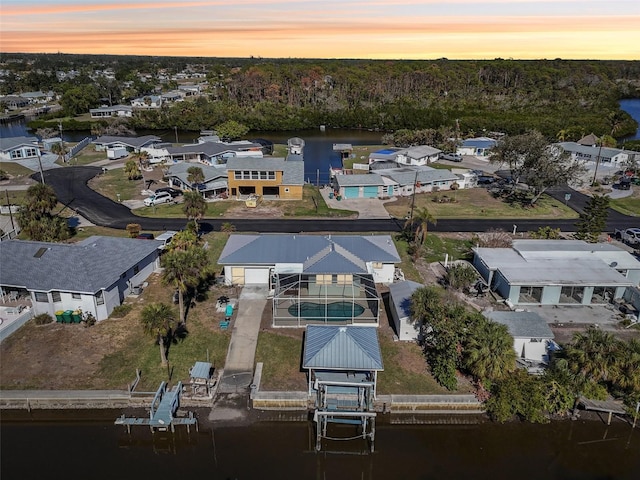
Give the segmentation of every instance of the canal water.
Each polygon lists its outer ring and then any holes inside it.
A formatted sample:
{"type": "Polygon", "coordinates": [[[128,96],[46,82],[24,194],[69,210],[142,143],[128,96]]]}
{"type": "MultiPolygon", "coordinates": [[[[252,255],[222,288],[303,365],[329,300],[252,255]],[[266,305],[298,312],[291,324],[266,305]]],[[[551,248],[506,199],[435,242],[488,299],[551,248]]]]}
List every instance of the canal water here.
{"type": "Polygon", "coordinates": [[[638,128],[635,134],[631,136],[625,137],[624,141],[625,140],[640,140],[640,99],[624,99],[619,102],[620,108],[631,116],[638,124],[638,128]]]}
{"type": "MultiPolygon", "coordinates": [[[[326,441],[321,453],[314,452],[313,422],[262,421],[242,426],[217,426],[201,422],[199,432],[188,433],[179,426],[175,434],[151,434],[146,427],[133,428],[131,434],[112,423],[121,412],[112,411],[38,412],[17,415],[4,411],[1,427],[1,476],[3,480],[59,479],[63,480],[116,479],[122,480],[161,479],[486,479],[548,480],[561,479],[595,479],[638,480],[640,472],[640,427],[633,430],[628,423],[615,418],[610,426],[599,419],[555,422],[545,425],[516,423],[498,424],[484,421],[474,424],[393,425],[386,414],[377,423],[374,453],[369,453],[363,440],[326,441]]],[[[355,435],[354,427],[344,426],[329,433],[338,437],[355,435]]],[[[198,416],[206,419],[208,411],[199,411],[198,416]]]]}

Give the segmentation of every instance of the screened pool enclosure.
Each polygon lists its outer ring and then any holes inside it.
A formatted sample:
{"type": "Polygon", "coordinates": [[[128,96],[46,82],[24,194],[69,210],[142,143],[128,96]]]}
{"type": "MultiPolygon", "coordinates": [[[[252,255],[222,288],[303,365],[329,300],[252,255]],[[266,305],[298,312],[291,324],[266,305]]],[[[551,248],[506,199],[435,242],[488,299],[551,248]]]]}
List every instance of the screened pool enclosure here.
{"type": "Polygon", "coordinates": [[[378,325],[379,315],[379,299],[373,277],[369,274],[319,274],[297,273],[280,273],[273,276],[274,287],[273,308],[273,325],[283,327],[301,327],[311,324],[338,325],[378,325]]]}

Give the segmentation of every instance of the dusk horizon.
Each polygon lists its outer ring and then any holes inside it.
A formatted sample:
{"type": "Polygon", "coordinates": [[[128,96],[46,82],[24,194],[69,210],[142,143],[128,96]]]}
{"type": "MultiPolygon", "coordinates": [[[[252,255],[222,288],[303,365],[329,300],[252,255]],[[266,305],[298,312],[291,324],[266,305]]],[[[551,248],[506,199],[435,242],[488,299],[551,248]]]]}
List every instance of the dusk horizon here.
{"type": "Polygon", "coordinates": [[[533,1],[523,0],[453,0],[406,0],[399,3],[331,0],[326,2],[285,0],[274,2],[244,0],[158,1],[136,0],[126,3],[97,0],[4,0],[0,6],[1,20],[0,52],[11,53],[129,55],[173,57],[258,58],[396,60],[488,60],[498,58],[521,60],[561,59],[570,60],[640,60],[640,3],[630,0],[621,0],[605,3],[592,0],[533,1]]]}

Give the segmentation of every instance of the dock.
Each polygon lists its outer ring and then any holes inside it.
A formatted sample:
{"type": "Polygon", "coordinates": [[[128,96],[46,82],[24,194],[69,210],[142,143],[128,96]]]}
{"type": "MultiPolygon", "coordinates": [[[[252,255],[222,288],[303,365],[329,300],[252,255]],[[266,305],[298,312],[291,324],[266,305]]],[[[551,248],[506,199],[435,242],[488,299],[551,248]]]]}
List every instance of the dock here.
{"type": "Polygon", "coordinates": [[[621,403],[612,400],[600,401],[588,399],[580,397],[578,404],[582,406],[586,410],[608,413],[607,425],[611,425],[612,416],[613,414],[620,415],[624,415],[627,413],[624,409],[621,403]]]}
{"type": "Polygon", "coordinates": [[[129,434],[132,426],[148,426],[152,432],[159,431],[168,431],[175,432],[175,425],[186,425],[188,433],[193,424],[197,432],[198,427],[197,420],[191,411],[186,417],[176,417],[180,404],[180,398],[183,388],[181,381],[171,390],[167,390],[167,386],[166,382],[162,382],[155,395],[151,404],[149,417],[126,417],[124,414],[114,421],[115,425],[125,425],[129,434]]]}

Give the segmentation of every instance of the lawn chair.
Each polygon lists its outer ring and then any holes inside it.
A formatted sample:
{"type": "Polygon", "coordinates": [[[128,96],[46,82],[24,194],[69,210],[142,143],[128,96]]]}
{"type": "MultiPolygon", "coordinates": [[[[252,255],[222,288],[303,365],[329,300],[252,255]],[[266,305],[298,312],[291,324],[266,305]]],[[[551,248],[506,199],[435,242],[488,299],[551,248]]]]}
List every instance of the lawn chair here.
{"type": "Polygon", "coordinates": [[[230,322],[229,320],[225,320],[219,322],[220,329],[223,330],[223,331],[228,329],[230,322]]]}

